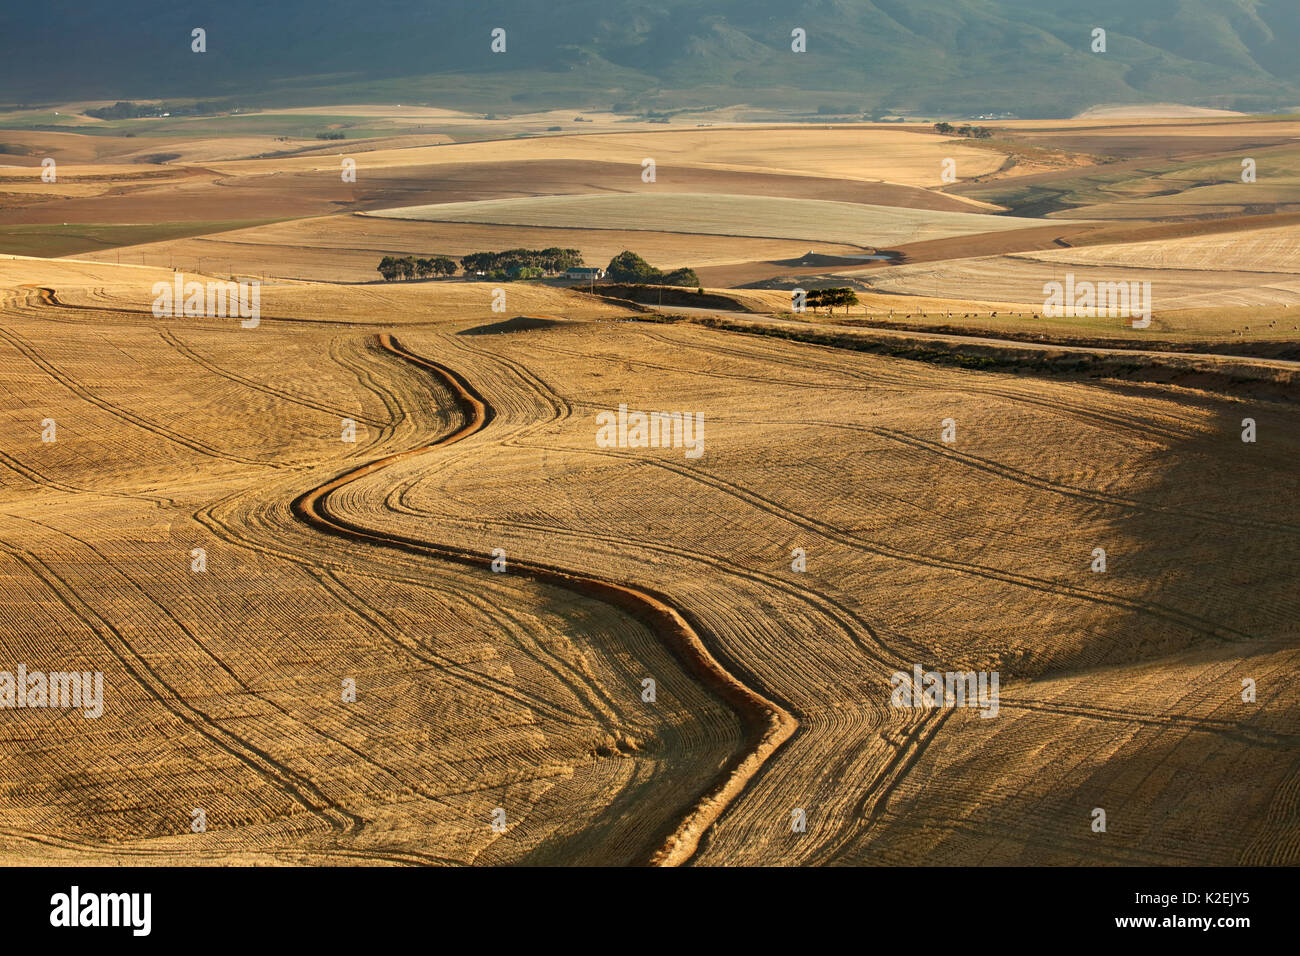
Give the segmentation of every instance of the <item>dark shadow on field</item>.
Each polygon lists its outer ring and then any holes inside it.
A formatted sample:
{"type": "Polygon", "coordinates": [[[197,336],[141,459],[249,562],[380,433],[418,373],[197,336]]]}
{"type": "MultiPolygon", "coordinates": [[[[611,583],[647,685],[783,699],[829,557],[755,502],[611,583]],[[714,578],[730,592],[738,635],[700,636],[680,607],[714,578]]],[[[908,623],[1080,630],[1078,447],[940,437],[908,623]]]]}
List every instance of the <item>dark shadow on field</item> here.
{"type": "Polygon", "coordinates": [[[557,326],[565,323],[556,320],[520,315],[509,319],[461,330],[455,334],[462,335],[478,335],[529,331],[557,326]]]}
{"type": "MultiPolygon", "coordinates": [[[[1001,716],[985,721],[955,712],[894,793],[882,818],[860,831],[837,862],[948,865],[1296,865],[1300,856],[1300,694],[1291,672],[1300,651],[1300,510],[1295,464],[1300,460],[1300,408],[1284,403],[1189,395],[1183,405],[1208,413],[1195,430],[1166,417],[1156,418],[1171,432],[1151,435],[1162,447],[1146,454],[1151,469],[1124,493],[1147,508],[1112,504],[1093,515],[1080,512],[1079,540],[1110,533],[1107,573],[1069,583],[1125,598],[1138,607],[1114,609],[1075,646],[1050,651],[1052,634],[1070,636],[1068,622],[1041,620],[1043,653],[1027,675],[1003,669],[1001,716]],[[1107,833],[1092,832],[1092,812],[1106,810],[1107,833]],[[1256,680],[1257,701],[1242,701],[1242,679],[1256,680]],[[1255,420],[1256,442],[1242,442],[1245,418],[1255,420]],[[1046,694],[1050,679],[1063,679],[1059,694],[1046,694]]],[[[1144,395],[1167,394],[1144,389],[1131,392],[1137,418],[1144,395]]]]}

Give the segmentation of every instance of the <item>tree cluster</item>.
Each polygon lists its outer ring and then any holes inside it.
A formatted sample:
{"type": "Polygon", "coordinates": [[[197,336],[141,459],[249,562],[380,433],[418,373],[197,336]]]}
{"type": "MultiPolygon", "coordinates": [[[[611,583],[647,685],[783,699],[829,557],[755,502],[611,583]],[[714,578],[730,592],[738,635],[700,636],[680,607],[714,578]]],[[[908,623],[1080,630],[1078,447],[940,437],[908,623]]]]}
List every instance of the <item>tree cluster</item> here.
{"type": "Polygon", "coordinates": [[[436,275],[453,276],[457,269],[455,261],[447,256],[425,257],[396,257],[388,255],[383,257],[377,269],[386,281],[393,281],[397,279],[427,278],[436,275]]]}
{"type": "Polygon", "coordinates": [[[969,138],[986,139],[991,138],[992,132],[989,128],[967,125],[956,127],[947,122],[939,122],[934,124],[934,128],[938,133],[946,135],[953,134],[969,138]]]}
{"type": "Polygon", "coordinates": [[[475,252],[462,257],[459,262],[467,275],[482,272],[487,275],[508,275],[513,270],[535,269],[540,270],[539,274],[552,274],[564,272],[571,268],[581,267],[584,263],[580,250],[551,247],[539,250],[520,248],[494,252],[475,252]]]}
{"type": "Polygon", "coordinates": [[[199,102],[187,105],[170,106],[163,104],[140,104],[130,101],[117,101],[113,106],[85,109],[85,115],[106,120],[145,118],[161,118],[165,113],[173,117],[186,116],[208,116],[221,111],[219,104],[199,102]]]}
{"type": "Polygon", "coordinates": [[[700,287],[700,282],[693,269],[683,267],[666,273],[652,266],[640,256],[629,250],[625,250],[612,258],[606,270],[606,278],[616,282],[640,284],[691,287],[700,287]]]}
{"type": "Polygon", "coordinates": [[[805,305],[815,310],[821,307],[825,307],[831,311],[838,306],[845,306],[846,312],[850,306],[857,305],[859,301],[853,289],[848,287],[838,287],[808,291],[805,301],[805,305]]]}

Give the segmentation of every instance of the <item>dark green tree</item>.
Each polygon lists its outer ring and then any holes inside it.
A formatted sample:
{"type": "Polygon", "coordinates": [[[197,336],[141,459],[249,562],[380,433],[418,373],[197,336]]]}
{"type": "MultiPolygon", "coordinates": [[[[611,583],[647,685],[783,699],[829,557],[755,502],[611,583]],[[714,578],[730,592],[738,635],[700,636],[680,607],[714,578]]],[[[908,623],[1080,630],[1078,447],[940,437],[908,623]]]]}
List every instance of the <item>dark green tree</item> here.
{"type": "Polygon", "coordinates": [[[629,250],[625,250],[612,258],[606,269],[607,277],[616,282],[643,283],[651,283],[660,278],[661,273],[637,254],[629,250]]]}
{"type": "Polygon", "coordinates": [[[661,275],[657,280],[658,284],[671,286],[692,287],[700,287],[700,282],[694,270],[686,266],[661,275]]]}

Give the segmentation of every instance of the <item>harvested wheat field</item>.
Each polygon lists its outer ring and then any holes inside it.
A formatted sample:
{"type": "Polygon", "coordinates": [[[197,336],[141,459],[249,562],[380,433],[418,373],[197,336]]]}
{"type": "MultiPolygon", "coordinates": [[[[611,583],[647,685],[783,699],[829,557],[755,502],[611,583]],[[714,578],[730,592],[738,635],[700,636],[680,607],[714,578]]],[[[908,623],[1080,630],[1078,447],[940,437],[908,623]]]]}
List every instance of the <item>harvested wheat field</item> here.
{"type": "Polygon", "coordinates": [[[626,194],[601,194],[442,204],[375,211],[371,216],[428,221],[516,225],[537,227],[619,229],[635,223],[649,231],[839,242],[869,248],[879,245],[1026,228],[1032,221],[975,214],[798,199],[751,196],[663,193],[641,196],[626,194]]]}
{"type": "MultiPolygon", "coordinates": [[[[1064,282],[1069,274],[1078,282],[1150,282],[1152,305],[1158,310],[1227,307],[1300,306],[1300,277],[1292,255],[1250,257],[1248,251],[1235,267],[1232,256],[1225,256],[1222,267],[1216,267],[1210,241],[1202,259],[1201,240],[1170,240],[1122,247],[1087,247],[1056,252],[1036,252],[900,266],[859,275],[880,291],[982,301],[996,300],[1043,306],[1047,283],[1064,282]]],[[[1298,231],[1292,229],[1286,244],[1293,242],[1298,231]]],[[[1243,242],[1239,234],[1226,242],[1243,242]]]]}
{"type": "Polygon", "coordinates": [[[6,712],[0,850],[6,863],[679,864],[1297,863],[1296,665],[1297,406],[1119,383],[1034,380],[656,321],[574,292],[507,283],[503,313],[476,283],[353,288],[300,282],[267,285],[255,328],[226,317],[154,317],[149,307],[163,270],[11,259],[1,264],[0,348],[5,352],[0,542],[8,653],[30,670],[103,672],[103,716],[47,708],[6,712]],[[896,707],[890,675],[914,669],[1000,674],[992,709],[896,707]],[[621,407],[698,414],[692,439],[671,447],[602,446],[598,415],[621,407]],[[1093,808],[1108,808],[1109,832],[1089,831],[1093,808]],[[1241,442],[1242,417],[1257,420],[1258,442],[1241,442]],[[1242,702],[1242,679],[1258,682],[1259,703],[1242,702]]]}
{"type": "Polygon", "coordinates": [[[194,104],[194,114],[88,97],[0,113],[0,863],[11,865],[1279,866],[1300,864],[1300,664],[1297,454],[1300,450],[1300,124],[1203,106],[1104,104],[1071,120],[928,118],[853,105],[832,94],[806,112],[722,102],[703,90],[682,107],[562,106],[521,95],[512,109],[411,101],[382,84],[339,99],[194,104]],[[1051,283],[1151,292],[1144,309],[1048,312],[1051,283]],[[1243,150],[1258,161],[1258,182],[1240,180],[1243,150]]]}

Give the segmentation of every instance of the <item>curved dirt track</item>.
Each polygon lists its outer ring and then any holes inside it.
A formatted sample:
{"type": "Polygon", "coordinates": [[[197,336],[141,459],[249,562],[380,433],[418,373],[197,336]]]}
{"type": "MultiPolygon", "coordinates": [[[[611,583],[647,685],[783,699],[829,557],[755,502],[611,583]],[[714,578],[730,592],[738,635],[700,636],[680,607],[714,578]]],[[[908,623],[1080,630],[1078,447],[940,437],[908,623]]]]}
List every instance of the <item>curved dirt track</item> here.
{"type": "MultiPolygon", "coordinates": [[[[510,570],[620,607],[646,623],[702,682],[737,710],[744,720],[748,737],[746,745],[648,861],[653,865],[678,866],[694,855],[702,836],[769,758],[798,728],[793,716],[737,679],[717,662],[701,639],[664,596],[638,588],[532,562],[512,560],[510,570]]],[[[451,369],[403,349],[389,333],[377,336],[378,345],[388,352],[439,377],[456,398],[466,422],[445,436],[407,451],[388,455],[347,471],[297,498],[291,506],[295,516],[320,530],[370,544],[434,554],[464,564],[491,569],[493,558],[403,536],[373,531],[351,521],[329,507],[330,495],[346,486],[397,461],[455,443],[486,427],[493,417],[491,406],[451,369]]]]}

